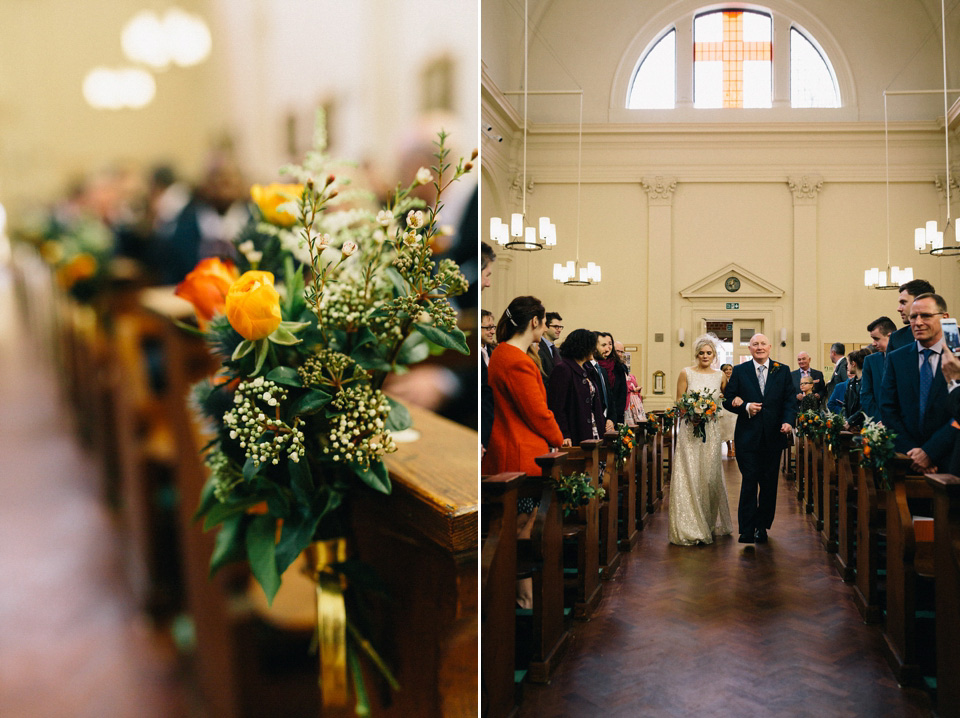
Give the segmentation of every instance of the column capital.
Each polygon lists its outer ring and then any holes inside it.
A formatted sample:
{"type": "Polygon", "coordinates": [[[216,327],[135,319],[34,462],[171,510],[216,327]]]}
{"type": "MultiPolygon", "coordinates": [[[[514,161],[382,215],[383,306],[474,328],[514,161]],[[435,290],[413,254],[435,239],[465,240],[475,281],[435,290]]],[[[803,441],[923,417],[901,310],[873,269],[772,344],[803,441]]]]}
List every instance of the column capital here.
{"type": "Polygon", "coordinates": [[[677,177],[667,177],[657,176],[651,179],[646,177],[641,179],[641,186],[648,195],[649,201],[655,201],[659,204],[669,203],[672,202],[672,197],[677,185],[677,177]]]}
{"type": "Polygon", "coordinates": [[[804,200],[816,200],[817,196],[823,185],[823,178],[819,175],[812,174],[799,176],[789,177],[787,181],[788,186],[794,197],[795,204],[804,200]]]}
{"type": "MultiPolygon", "coordinates": [[[[934,180],[935,185],[941,202],[946,202],[946,197],[947,187],[944,175],[937,175],[934,180]]],[[[951,167],[949,179],[950,179],[950,190],[951,200],[958,196],[958,190],[960,190],[960,185],[958,185],[957,170],[951,167]]]]}

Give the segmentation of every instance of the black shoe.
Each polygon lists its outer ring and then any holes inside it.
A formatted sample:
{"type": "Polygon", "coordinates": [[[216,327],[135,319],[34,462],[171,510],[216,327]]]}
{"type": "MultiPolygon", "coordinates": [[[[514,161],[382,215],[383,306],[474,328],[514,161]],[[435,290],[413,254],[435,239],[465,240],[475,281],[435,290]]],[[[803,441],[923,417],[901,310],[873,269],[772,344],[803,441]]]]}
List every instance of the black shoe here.
{"type": "Polygon", "coordinates": [[[757,529],[755,532],[755,539],[756,543],[768,543],[767,531],[764,529],[757,529]]]}
{"type": "Polygon", "coordinates": [[[738,542],[741,543],[751,544],[755,543],[755,536],[750,534],[740,534],[739,537],[738,542]]]}

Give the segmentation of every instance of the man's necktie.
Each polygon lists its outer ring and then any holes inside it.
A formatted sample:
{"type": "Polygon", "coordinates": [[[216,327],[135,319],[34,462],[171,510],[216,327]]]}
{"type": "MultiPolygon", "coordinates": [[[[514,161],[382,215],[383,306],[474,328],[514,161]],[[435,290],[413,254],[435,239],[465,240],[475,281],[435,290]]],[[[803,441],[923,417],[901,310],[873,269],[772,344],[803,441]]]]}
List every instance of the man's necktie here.
{"type": "Polygon", "coordinates": [[[923,423],[928,396],[933,380],[933,371],[930,361],[930,356],[935,352],[931,349],[922,349],[923,361],[920,368],[919,377],[919,420],[921,427],[923,423]]]}
{"type": "Polygon", "coordinates": [[[557,363],[559,360],[558,351],[555,344],[550,344],[551,353],[554,363],[557,363]]]}
{"type": "Polygon", "coordinates": [[[757,373],[761,394],[763,394],[765,390],[765,365],[758,365],[757,369],[757,373]]]}

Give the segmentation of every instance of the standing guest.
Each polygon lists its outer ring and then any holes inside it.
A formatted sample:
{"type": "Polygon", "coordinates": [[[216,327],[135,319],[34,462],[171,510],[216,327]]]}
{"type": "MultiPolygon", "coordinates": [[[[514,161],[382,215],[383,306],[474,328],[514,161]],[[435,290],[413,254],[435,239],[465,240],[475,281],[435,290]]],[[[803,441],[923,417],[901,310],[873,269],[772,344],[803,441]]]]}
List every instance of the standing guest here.
{"type": "Polygon", "coordinates": [[[913,299],[908,319],[916,342],[888,353],[883,381],[880,408],[884,425],[895,435],[894,445],[896,452],[905,453],[912,461],[912,469],[923,473],[935,473],[939,466],[946,466],[959,432],[953,427],[948,402],[947,384],[941,369],[941,356],[946,349],[940,320],[948,315],[945,300],[938,294],[921,294],[913,299]]]}
{"type": "MultiPolygon", "coordinates": [[[[721,431],[721,441],[725,442],[727,450],[727,458],[736,458],[734,439],[737,418],[736,414],[721,407],[719,420],[721,431]]],[[[733,370],[733,364],[725,363],[721,365],[720,369],[726,377],[725,382],[730,380],[733,370]]]]}
{"type": "Polygon", "coordinates": [[[805,351],[800,351],[797,356],[798,369],[794,370],[791,374],[798,401],[803,399],[804,393],[801,389],[801,379],[805,377],[812,377],[814,380],[814,385],[813,394],[822,401],[826,395],[826,386],[822,372],[814,368],[810,368],[811,360],[809,353],[805,351]]]}
{"type": "Polygon", "coordinates": [[[547,402],[565,439],[569,439],[575,446],[585,440],[601,438],[603,432],[614,430],[612,423],[604,417],[598,391],[588,376],[584,364],[590,360],[596,346],[596,333],[586,329],[577,329],[570,333],[559,350],[560,358],[551,375],[547,392],[547,402]]]}
{"type": "Polygon", "coordinates": [[[618,341],[614,343],[616,353],[627,372],[627,384],[628,396],[626,410],[626,418],[632,417],[634,422],[646,421],[645,411],[643,407],[643,403],[642,388],[633,373],[631,373],[630,360],[630,355],[626,353],[623,343],[618,341]]]}
{"type": "Polygon", "coordinates": [[[896,325],[889,317],[883,316],[870,323],[867,327],[872,341],[871,345],[875,351],[864,359],[861,384],[860,407],[866,417],[876,420],[880,419],[879,399],[882,386],[883,371],[889,339],[896,330],[896,325]]]}
{"type": "Polygon", "coordinates": [[[840,414],[844,414],[844,410],[847,385],[848,386],[849,378],[835,385],[827,402],[827,410],[834,413],[840,414]]]}
{"type": "MultiPolygon", "coordinates": [[[[949,351],[945,351],[942,355],[941,369],[944,377],[948,384],[948,410],[953,419],[952,426],[960,431],[960,359],[949,351]]],[[[947,471],[955,476],[960,476],[960,437],[954,440],[954,445],[947,471]]]]}
{"type": "Polygon", "coordinates": [[[608,381],[603,370],[597,362],[604,356],[601,345],[603,338],[596,332],[598,338],[593,357],[585,366],[588,376],[598,390],[605,416],[609,418],[612,415],[608,409],[610,399],[608,381]]]}
{"type": "MultiPolygon", "coordinates": [[[[481,400],[481,428],[480,437],[482,454],[486,452],[494,419],[494,401],[493,392],[488,381],[488,365],[492,346],[485,355],[486,361],[481,360],[481,382],[480,386],[481,400]]],[[[485,242],[481,241],[481,293],[487,288],[491,286],[492,264],[496,259],[496,254],[490,245],[485,242]]],[[[485,322],[494,326],[490,339],[495,343],[495,324],[492,313],[488,312],[489,320],[481,319],[481,325],[485,322]]]]}
{"type": "Polygon", "coordinates": [[[861,378],[864,359],[872,353],[871,348],[864,348],[852,352],[847,355],[848,379],[844,395],[844,414],[846,421],[846,429],[850,431],[859,430],[863,425],[865,416],[862,410],[860,397],[861,393],[861,378]]]}
{"type": "Polygon", "coordinates": [[[544,319],[545,311],[539,300],[531,296],[520,296],[512,301],[498,322],[497,329],[498,346],[492,353],[489,368],[489,381],[494,397],[494,421],[487,452],[484,456],[482,466],[484,474],[494,474],[506,471],[521,471],[531,475],[539,475],[541,471],[533,459],[548,452],[551,446],[556,447],[564,444],[564,438],[546,400],[546,391],[536,365],[526,352],[539,339],[545,327],[544,319]]]}
{"type": "Polygon", "coordinates": [[[820,399],[814,392],[816,383],[814,379],[808,376],[801,379],[800,384],[801,391],[798,411],[802,412],[813,411],[819,412],[822,403],[820,399]]]}
{"type": "Polygon", "coordinates": [[[496,345],[495,337],[496,331],[496,324],[492,312],[485,310],[481,310],[481,403],[482,407],[481,416],[481,446],[485,448],[488,444],[493,423],[493,416],[492,391],[488,382],[488,367],[491,354],[496,345]]]}
{"type": "Polygon", "coordinates": [[[485,241],[481,241],[481,291],[491,286],[492,265],[496,258],[496,254],[492,247],[485,241]]]}
{"type": "Polygon", "coordinates": [[[930,282],[922,279],[916,279],[899,286],[898,311],[904,326],[893,333],[888,341],[887,352],[891,352],[901,347],[909,345],[915,341],[909,322],[910,307],[915,297],[925,294],[933,294],[936,290],[930,282]]]}
{"type": "Polygon", "coordinates": [[[608,392],[607,417],[616,425],[623,424],[627,397],[627,390],[626,369],[613,349],[615,341],[609,332],[598,332],[601,357],[597,362],[599,367],[603,370],[608,392]]]}
{"type": "Polygon", "coordinates": [[[562,318],[557,312],[546,312],[546,328],[537,348],[540,358],[545,383],[548,381],[553,368],[560,358],[555,344],[559,339],[563,329],[562,318]]]}
{"type": "Polygon", "coordinates": [[[834,362],[834,370],[831,379],[826,386],[825,396],[832,400],[837,385],[847,380],[847,364],[845,344],[841,342],[836,342],[831,345],[829,354],[831,362],[834,362]]]}

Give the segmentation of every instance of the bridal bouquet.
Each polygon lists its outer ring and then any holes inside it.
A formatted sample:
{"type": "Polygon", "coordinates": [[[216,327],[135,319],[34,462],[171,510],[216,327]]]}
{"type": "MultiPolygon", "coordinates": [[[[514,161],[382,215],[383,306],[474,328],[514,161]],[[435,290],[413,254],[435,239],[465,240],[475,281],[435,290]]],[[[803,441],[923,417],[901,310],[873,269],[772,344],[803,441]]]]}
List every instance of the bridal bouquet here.
{"type": "Polygon", "coordinates": [[[439,134],[435,166],[420,169],[408,187],[399,186],[384,207],[370,207],[369,195],[337,177],[337,168],[323,153],[324,138],[318,134],[318,149],[308,154],[304,165],[286,168],[296,183],[252,188],[259,215],[236,239],[237,263],[204,259],[176,290],[195,305],[199,324],[213,353],[223,360],[219,374],[194,388],[194,403],[216,430],[204,454],[210,474],[196,513],[206,529],[219,527],[210,574],[232,561],[245,561],[271,602],[284,572],[305,549],[320,593],[339,604],[339,635],[328,665],[323,639],[330,637],[329,627],[318,627],[324,704],[336,690],[346,697],[345,674],[328,690],[327,677],[351,667],[359,715],[365,701],[358,656],[367,655],[396,688],[385,665],[358,628],[364,623],[345,609],[343,594],[369,583],[369,570],[349,558],[349,502],[359,491],[392,492],[384,457],[397,449],[391,434],[411,426],[409,410],[380,390],[386,377],[445,349],[469,353],[449,298],[466,292],[469,284],[453,260],[434,261],[432,245],[440,230],[436,220],[444,190],[473,167],[469,160],[450,165],[445,133],[439,134]],[[431,207],[410,195],[414,186],[431,183],[437,196],[431,207]]]}
{"type": "Polygon", "coordinates": [[[719,417],[719,405],[710,389],[702,391],[689,391],[684,393],[674,406],[679,418],[691,425],[694,436],[700,438],[704,443],[706,439],[706,426],[709,422],[716,421],[719,417]]]}

